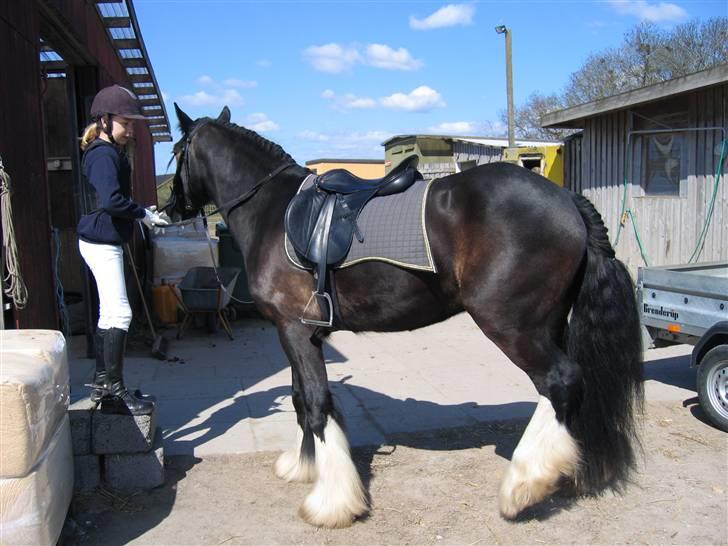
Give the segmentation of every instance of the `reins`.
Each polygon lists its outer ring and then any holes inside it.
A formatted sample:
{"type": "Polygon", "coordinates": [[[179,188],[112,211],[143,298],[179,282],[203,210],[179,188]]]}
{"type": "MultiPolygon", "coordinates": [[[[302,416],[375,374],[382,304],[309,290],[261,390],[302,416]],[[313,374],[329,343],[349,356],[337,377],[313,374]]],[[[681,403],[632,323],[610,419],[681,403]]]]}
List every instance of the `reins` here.
{"type": "MultiPolygon", "coordinates": [[[[229,211],[244,203],[254,196],[261,187],[270,181],[282,172],[291,167],[297,164],[294,162],[289,162],[281,165],[269,173],[260,180],[251,188],[241,195],[225,202],[209,213],[201,216],[207,218],[220,212],[229,211]]],[[[188,149],[192,141],[193,135],[203,126],[210,122],[206,120],[193,128],[186,140],[183,151],[184,157],[184,166],[188,182],[190,179],[190,173],[188,149]]],[[[196,217],[168,224],[171,226],[177,226],[192,223],[199,219],[200,215],[196,217]]],[[[171,200],[162,210],[163,211],[172,205],[173,201],[171,200]]],[[[187,192],[186,191],[183,184],[183,193],[187,192]]]]}
{"type": "MultiPolygon", "coordinates": [[[[163,227],[169,227],[180,226],[194,223],[201,219],[206,219],[220,212],[226,211],[228,212],[252,198],[262,186],[269,182],[282,172],[291,167],[297,164],[294,162],[289,162],[281,165],[269,173],[257,182],[248,190],[239,196],[227,201],[208,214],[199,214],[192,218],[171,223],[163,227]]],[[[215,263],[215,259],[210,236],[208,228],[206,226],[205,233],[216,279],[220,288],[229,295],[231,299],[239,303],[248,304],[255,303],[252,301],[244,301],[234,297],[227,289],[220,279],[218,268],[215,263]]],[[[184,156],[183,160],[188,182],[190,179],[190,173],[188,151],[189,146],[196,131],[209,121],[206,121],[193,128],[186,140],[183,152],[184,156]]],[[[176,199],[174,196],[161,210],[162,211],[173,206],[176,199]]],[[[182,192],[184,196],[186,192],[183,184],[182,192]]]]}

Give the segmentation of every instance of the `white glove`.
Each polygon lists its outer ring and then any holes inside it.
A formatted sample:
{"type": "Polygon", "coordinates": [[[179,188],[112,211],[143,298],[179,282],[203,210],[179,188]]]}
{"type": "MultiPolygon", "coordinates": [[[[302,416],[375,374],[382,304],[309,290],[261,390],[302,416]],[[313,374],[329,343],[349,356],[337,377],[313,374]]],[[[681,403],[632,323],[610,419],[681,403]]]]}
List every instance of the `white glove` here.
{"type": "Polygon", "coordinates": [[[156,211],[157,206],[151,206],[145,210],[145,217],[141,219],[143,223],[150,229],[154,226],[164,226],[169,225],[169,221],[164,218],[158,213],[156,211]]]}

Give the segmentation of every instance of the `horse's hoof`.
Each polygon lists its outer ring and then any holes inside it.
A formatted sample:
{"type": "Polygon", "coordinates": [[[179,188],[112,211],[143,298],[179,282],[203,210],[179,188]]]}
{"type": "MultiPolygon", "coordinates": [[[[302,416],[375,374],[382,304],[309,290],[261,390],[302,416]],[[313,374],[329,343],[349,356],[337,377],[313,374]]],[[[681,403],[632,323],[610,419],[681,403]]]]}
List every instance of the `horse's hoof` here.
{"type": "Polygon", "coordinates": [[[538,502],[546,496],[546,492],[539,493],[532,490],[526,482],[522,480],[516,481],[512,476],[508,476],[504,481],[500,489],[499,498],[499,507],[501,516],[506,519],[511,520],[516,519],[521,512],[528,507],[538,502]]]}
{"type": "Polygon", "coordinates": [[[329,528],[343,528],[351,526],[354,520],[368,512],[368,505],[365,493],[357,480],[358,487],[344,488],[327,488],[319,481],[311,493],[307,496],[299,510],[299,516],[305,521],[313,526],[329,528]]]}
{"type": "Polygon", "coordinates": [[[317,506],[318,503],[309,501],[310,494],[298,511],[299,516],[307,523],[314,526],[332,529],[338,529],[350,527],[358,516],[364,515],[368,510],[365,504],[353,511],[347,507],[330,510],[324,510],[322,506],[317,506]]]}
{"type": "Polygon", "coordinates": [[[315,481],[317,477],[317,472],[315,463],[312,459],[305,457],[301,457],[297,449],[282,452],[274,464],[274,472],[277,477],[287,482],[306,483],[311,483],[315,481]]]}
{"type": "Polygon", "coordinates": [[[499,493],[499,506],[501,515],[506,519],[515,519],[523,510],[544,500],[558,489],[563,477],[559,477],[558,473],[535,475],[524,468],[520,464],[512,462],[501,485],[499,493]]]}

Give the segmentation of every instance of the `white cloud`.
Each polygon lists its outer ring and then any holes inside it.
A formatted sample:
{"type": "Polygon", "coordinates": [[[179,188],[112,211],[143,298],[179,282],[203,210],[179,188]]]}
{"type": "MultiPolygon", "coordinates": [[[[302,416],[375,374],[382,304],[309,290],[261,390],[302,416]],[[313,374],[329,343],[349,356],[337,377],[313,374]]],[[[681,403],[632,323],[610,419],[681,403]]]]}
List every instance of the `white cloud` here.
{"type": "Polygon", "coordinates": [[[170,96],[169,94],[164,91],[162,91],[162,98],[164,102],[167,102],[169,100],[170,96]]]}
{"type": "Polygon", "coordinates": [[[480,122],[470,121],[457,121],[453,122],[445,122],[427,128],[427,132],[435,134],[463,135],[472,136],[482,136],[497,137],[507,135],[507,125],[500,121],[491,122],[489,121],[480,122]]]}
{"type": "Polygon", "coordinates": [[[230,87],[239,88],[252,88],[257,87],[258,84],[257,81],[251,80],[243,80],[232,78],[223,81],[223,84],[230,87]]]}
{"type": "Polygon", "coordinates": [[[655,22],[679,22],[685,20],[688,16],[687,11],[676,4],[666,2],[650,3],[645,0],[608,0],[609,4],[619,13],[623,15],[632,15],[644,21],[655,22]]]}
{"type": "Polygon", "coordinates": [[[447,106],[438,92],[427,86],[421,86],[408,93],[397,93],[377,99],[366,97],[360,97],[351,93],[340,96],[330,89],[326,89],[320,96],[331,102],[333,108],[337,110],[370,109],[379,106],[392,109],[408,111],[428,111],[438,107],[447,106]]]}
{"type": "Polygon", "coordinates": [[[417,70],[423,66],[423,62],[412,57],[408,50],[404,48],[394,49],[386,45],[380,44],[369,44],[366,49],[366,64],[379,68],[394,70],[417,70]]]}
{"type": "Polygon", "coordinates": [[[272,62],[270,60],[266,59],[261,59],[255,62],[256,66],[267,68],[271,66],[272,66],[272,62]]]}
{"type": "Polygon", "coordinates": [[[313,65],[315,69],[323,72],[334,73],[339,73],[350,69],[356,62],[360,61],[361,57],[358,51],[353,48],[345,48],[335,42],[321,46],[310,46],[304,51],[304,55],[313,65]]]}
{"type": "Polygon", "coordinates": [[[363,143],[370,142],[375,142],[380,143],[388,139],[392,136],[392,133],[384,131],[370,131],[363,133],[355,132],[341,137],[351,142],[363,143]]]}
{"type": "Polygon", "coordinates": [[[196,83],[207,88],[192,94],[182,96],[178,98],[178,102],[190,106],[217,106],[232,105],[239,106],[244,104],[245,102],[241,94],[236,88],[249,88],[258,86],[256,81],[244,80],[233,78],[228,78],[221,83],[217,81],[209,75],[203,74],[196,79],[196,83]]]}
{"type": "Polygon", "coordinates": [[[191,106],[213,106],[236,105],[244,105],[244,100],[237,90],[233,89],[228,89],[218,93],[208,93],[205,91],[199,91],[193,94],[181,96],[178,101],[180,104],[191,106]]]}
{"type": "Polygon", "coordinates": [[[414,16],[410,16],[409,22],[411,28],[418,30],[429,30],[437,28],[448,27],[460,25],[471,25],[475,11],[475,6],[471,4],[452,4],[441,8],[432,14],[423,19],[419,19],[414,16]]]}
{"type": "Polygon", "coordinates": [[[428,111],[438,107],[443,107],[446,105],[441,96],[437,91],[427,86],[420,86],[412,91],[408,94],[398,93],[380,99],[380,103],[385,107],[398,110],[411,111],[428,111]]]}
{"type": "Polygon", "coordinates": [[[407,49],[403,48],[395,49],[385,44],[368,44],[362,52],[358,46],[350,46],[346,47],[336,43],[321,46],[311,46],[304,50],[304,55],[317,71],[332,73],[339,73],[350,70],[358,63],[377,68],[392,70],[416,70],[422,67],[424,63],[420,59],[415,59],[407,49]]]}
{"type": "Polygon", "coordinates": [[[340,150],[347,151],[350,156],[358,156],[383,155],[384,150],[380,144],[390,138],[393,134],[389,132],[381,131],[369,131],[364,133],[357,132],[346,134],[338,134],[332,139],[334,148],[340,150]]]}
{"type": "Polygon", "coordinates": [[[428,131],[445,134],[474,135],[479,131],[479,124],[471,121],[457,121],[455,122],[444,122],[428,128],[428,131]]]}
{"type": "Polygon", "coordinates": [[[315,131],[307,130],[299,132],[298,136],[303,139],[311,141],[324,142],[329,141],[329,136],[315,131]]]}
{"type": "Polygon", "coordinates": [[[247,127],[258,132],[269,132],[276,131],[280,129],[279,125],[269,119],[265,113],[255,113],[248,116],[248,120],[247,127]]]}
{"type": "Polygon", "coordinates": [[[332,90],[328,89],[322,93],[321,97],[332,102],[333,104],[333,108],[338,110],[361,109],[366,109],[375,107],[378,104],[376,100],[366,97],[359,97],[353,94],[349,93],[342,96],[337,96],[332,90]]]}
{"type": "Polygon", "coordinates": [[[358,97],[352,94],[347,94],[342,97],[341,102],[341,106],[347,109],[365,109],[372,108],[376,106],[376,101],[373,99],[365,97],[358,97]]]}

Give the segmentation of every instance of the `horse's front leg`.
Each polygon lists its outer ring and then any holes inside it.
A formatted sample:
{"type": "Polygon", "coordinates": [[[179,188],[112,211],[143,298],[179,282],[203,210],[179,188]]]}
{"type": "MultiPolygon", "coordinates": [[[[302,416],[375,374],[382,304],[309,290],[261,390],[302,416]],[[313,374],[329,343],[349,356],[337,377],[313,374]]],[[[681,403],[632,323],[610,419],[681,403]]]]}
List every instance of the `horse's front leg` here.
{"type": "Polygon", "coordinates": [[[367,496],[351,457],[342,416],[336,411],[328,384],[322,349],[321,339],[314,335],[314,329],[295,321],[278,324],[279,337],[293,368],[294,403],[297,413],[301,439],[297,458],[296,451],[284,453],[276,463],[276,474],[285,478],[287,473],[302,477],[315,477],[316,481],[312,490],[299,510],[299,515],[310,524],[323,527],[336,528],[349,526],[356,517],[365,514],[368,509],[367,496]],[[311,458],[315,461],[315,472],[310,471],[311,458]],[[292,468],[291,461],[299,463],[292,468]]]}
{"type": "Polygon", "coordinates": [[[291,361],[292,381],[292,398],[297,417],[297,429],[296,442],[293,449],[284,452],[279,456],[274,465],[274,473],[280,478],[288,482],[310,483],[316,480],[317,474],[315,464],[315,448],[311,431],[306,416],[305,408],[298,367],[291,361]]]}

